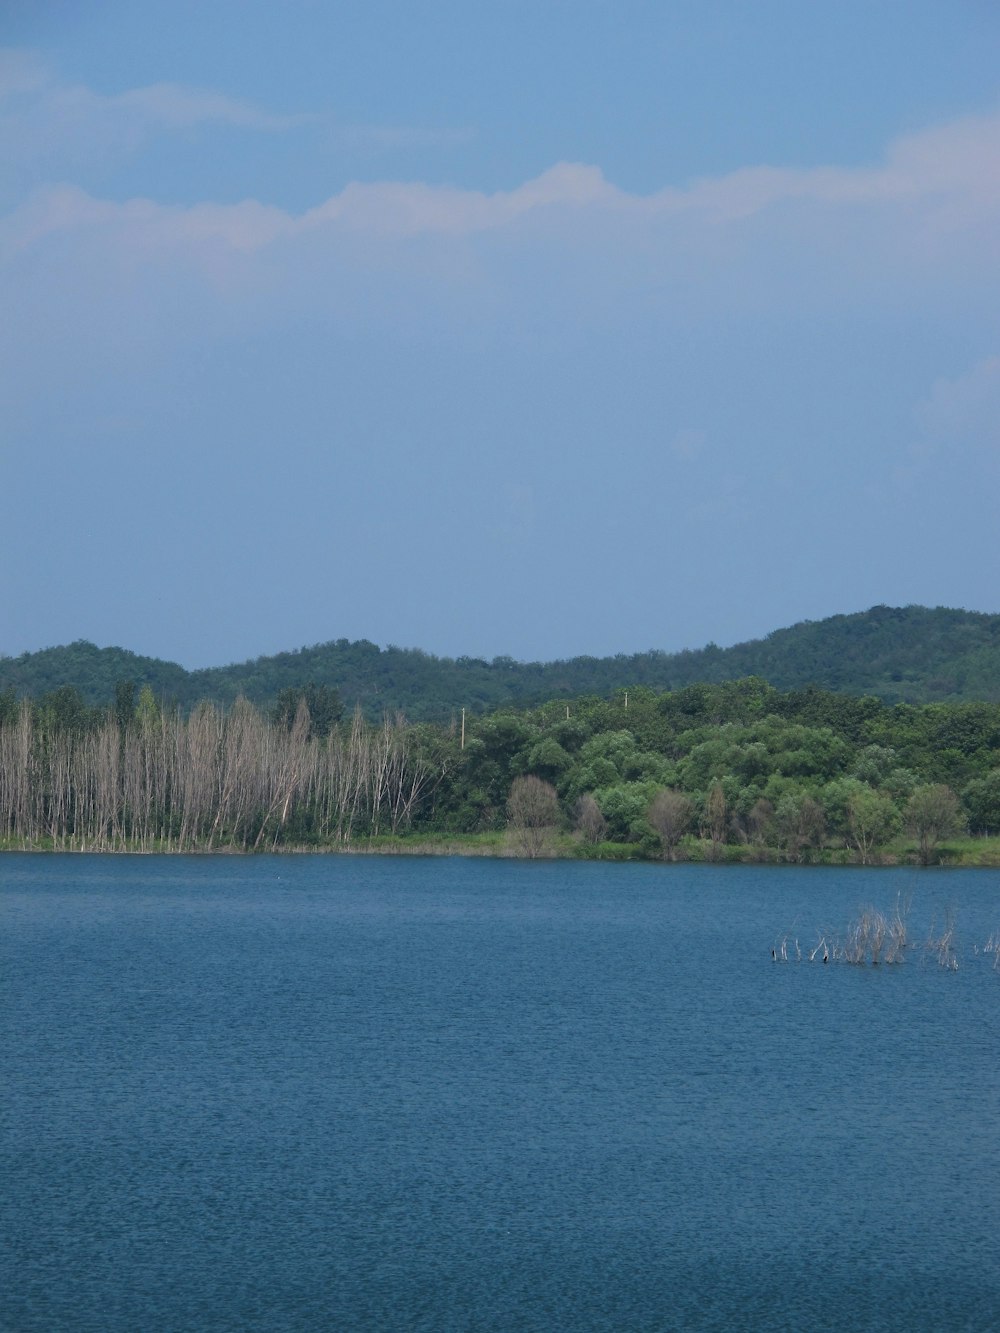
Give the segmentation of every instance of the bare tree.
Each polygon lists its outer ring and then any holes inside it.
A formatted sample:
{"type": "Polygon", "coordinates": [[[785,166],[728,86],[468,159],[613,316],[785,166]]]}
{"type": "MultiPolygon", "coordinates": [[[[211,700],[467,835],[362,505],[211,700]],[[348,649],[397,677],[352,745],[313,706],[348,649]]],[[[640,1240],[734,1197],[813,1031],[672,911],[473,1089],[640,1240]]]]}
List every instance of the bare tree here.
{"type": "Polygon", "coordinates": [[[650,805],[647,814],[648,821],[660,838],[665,859],[675,860],[677,844],[690,825],[694,811],[692,803],[688,797],[675,789],[665,789],[657,793],[650,805]]]}
{"type": "Polygon", "coordinates": [[[512,784],[507,804],[508,826],[513,835],[516,846],[525,857],[534,858],[542,853],[559,820],[558,798],[554,787],[536,776],[517,777],[512,784]]]}
{"type": "Polygon", "coordinates": [[[758,797],[746,816],[746,830],[752,846],[756,849],[757,857],[764,855],[766,843],[771,830],[774,816],[774,806],[766,797],[758,797]]]}
{"type": "Polygon", "coordinates": [[[590,793],[585,793],[577,800],[574,812],[576,830],[587,844],[596,844],[603,840],[607,831],[607,822],[594,796],[590,793]]]}
{"type": "Polygon", "coordinates": [[[704,823],[711,840],[711,859],[716,860],[720,858],[722,845],[725,841],[728,824],[729,811],[724,789],[720,780],[716,779],[709,789],[705,804],[704,823]]]}

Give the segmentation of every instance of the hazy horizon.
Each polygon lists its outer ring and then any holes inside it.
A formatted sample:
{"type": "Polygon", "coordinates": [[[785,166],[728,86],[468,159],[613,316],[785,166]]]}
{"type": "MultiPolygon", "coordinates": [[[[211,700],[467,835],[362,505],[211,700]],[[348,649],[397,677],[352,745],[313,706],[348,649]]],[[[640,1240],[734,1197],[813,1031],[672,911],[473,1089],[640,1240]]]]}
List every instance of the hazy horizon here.
{"type": "MultiPolygon", "coordinates": [[[[268,653],[251,652],[243,657],[211,662],[186,662],[174,655],[145,653],[125,643],[99,643],[85,635],[76,640],[53,642],[13,654],[0,651],[0,658],[11,658],[68,647],[73,642],[86,642],[100,650],[118,650],[180,666],[187,672],[221,669],[266,657],[296,653],[325,645],[347,636],[311,640],[278,648],[268,653]]],[[[575,657],[598,658],[640,656],[647,653],[663,653],[669,656],[684,652],[697,652],[711,646],[725,650],[768,638],[771,634],[793,628],[800,624],[811,623],[839,616],[862,615],[877,607],[868,607],[845,612],[833,612],[823,617],[808,617],[788,625],[776,625],[760,634],[729,642],[710,639],[698,644],[688,644],[676,649],[665,649],[656,645],[648,645],[643,648],[615,650],[608,653],[590,653],[585,651],[560,658],[524,657],[512,659],[522,665],[538,664],[545,665],[575,657]]],[[[467,658],[491,662],[514,656],[500,652],[487,658],[471,653],[439,653],[421,644],[405,644],[392,640],[380,643],[361,635],[347,641],[373,643],[380,651],[397,650],[405,652],[418,652],[432,658],[453,660],[467,658]]],[[[972,615],[992,616],[1000,613],[965,607],[927,607],[919,602],[907,604],[925,609],[960,611],[972,615]]]]}

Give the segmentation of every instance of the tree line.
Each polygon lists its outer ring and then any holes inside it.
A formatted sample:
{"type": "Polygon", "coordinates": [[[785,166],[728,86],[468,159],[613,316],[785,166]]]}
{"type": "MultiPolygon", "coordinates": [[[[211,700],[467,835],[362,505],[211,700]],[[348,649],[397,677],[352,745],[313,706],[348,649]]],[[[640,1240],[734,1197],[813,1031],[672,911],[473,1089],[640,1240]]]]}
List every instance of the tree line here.
{"type": "Polygon", "coordinates": [[[469,717],[465,728],[408,722],[399,713],[368,721],[359,709],[347,716],[335,689],[314,683],[284,690],[267,711],[240,697],[228,709],[207,701],[185,713],[126,681],[118,682],[113,702],[98,709],[68,686],[33,699],[0,694],[0,839],[5,846],[151,850],[345,846],[385,836],[496,834],[509,829],[517,850],[530,855],[554,846],[596,855],[747,857],[806,860],[838,847],[865,864],[905,833],[914,838],[920,859],[932,860],[941,841],[959,830],[1000,834],[1000,705],[987,703],[913,706],[810,689],[783,692],[754,677],[663,692],[642,687],[469,717]]]}
{"type": "Polygon", "coordinates": [[[350,713],[359,703],[369,722],[378,722],[384,712],[403,711],[410,720],[446,723],[459,708],[476,715],[596,694],[605,697],[624,686],[644,686],[662,691],[759,675],[783,691],[812,685],[852,695],[870,694],[890,702],[1000,701],[1000,616],[943,608],[877,606],[863,612],[801,623],[726,649],[713,645],[677,653],[657,651],[602,657],[587,656],[552,662],[519,662],[510,657],[448,659],[414,649],[341,639],[225,666],[190,671],[172,663],[82,641],[13,658],[0,656],[0,690],[38,697],[72,685],[90,707],[104,704],[121,678],[150,686],[156,698],[187,711],[206,698],[229,709],[241,696],[268,711],[281,693],[309,680],[338,691],[350,713]]]}
{"type": "Polygon", "coordinates": [[[435,755],[433,742],[399,718],[386,717],[380,726],[369,726],[358,712],[347,726],[332,725],[320,735],[303,694],[290,714],[285,700],[269,717],[243,699],[226,712],[210,702],[197,706],[188,716],[161,708],[147,687],[131,706],[131,685],[124,685],[110,710],[88,710],[61,696],[62,713],[48,700],[23,700],[0,711],[0,838],[13,845],[89,850],[179,851],[223,849],[258,850],[288,844],[346,845],[360,835],[399,834],[411,826],[417,806],[423,807],[448,768],[446,757],[435,755]]]}

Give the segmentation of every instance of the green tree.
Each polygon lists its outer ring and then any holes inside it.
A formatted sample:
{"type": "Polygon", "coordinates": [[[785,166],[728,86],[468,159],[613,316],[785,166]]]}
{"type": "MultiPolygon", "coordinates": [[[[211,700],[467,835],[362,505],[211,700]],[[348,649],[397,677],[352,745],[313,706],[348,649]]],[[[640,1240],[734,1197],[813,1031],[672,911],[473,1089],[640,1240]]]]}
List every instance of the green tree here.
{"type": "Polygon", "coordinates": [[[993,768],[982,778],[974,780],[966,786],[962,793],[963,805],[968,813],[970,826],[977,833],[990,834],[1000,832],[1000,768],[993,768]]]}
{"type": "Polygon", "coordinates": [[[161,710],[151,688],[147,683],[140,688],[138,703],[136,709],[136,719],[140,729],[144,734],[149,732],[161,721],[161,710]]]}
{"type": "Polygon", "coordinates": [[[572,758],[560,744],[553,737],[545,737],[529,749],[525,761],[527,771],[535,774],[550,782],[557,782],[572,765],[572,758]]]}
{"type": "Polygon", "coordinates": [[[40,727],[45,730],[80,734],[88,729],[94,720],[91,710],[87,707],[79,690],[72,685],[65,685],[41,697],[36,708],[36,717],[40,727]]]}
{"type": "Polygon", "coordinates": [[[610,835],[616,841],[640,841],[651,836],[651,830],[646,817],[651,802],[656,793],[657,784],[649,782],[622,782],[597,790],[594,794],[607,821],[610,835]]]}
{"type": "Polygon", "coordinates": [[[825,815],[822,807],[806,790],[787,791],[779,801],[775,809],[774,822],[781,845],[785,848],[790,859],[794,861],[803,861],[810,849],[821,846],[825,835],[825,815]]]}
{"type": "Polygon", "coordinates": [[[874,849],[886,842],[896,831],[900,824],[900,814],[889,795],[868,787],[862,787],[851,794],[847,804],[847,816],[851,839],[860,854],[863,865],[868,863],[874,849]]]}
{"type": "Polygon", "coordinates": [[[338,690],[310,680],[304,687],[288,687],[280,691],[271,713],[272,722],[290,732],[294,725],[300,702],[305,702],[309,716],[309,736],[324,738],[342,721],[344,710],[338,690]]]}
{"type": "Polygon", "coordinates": [[[115,695],[114,714],[119,730],[123,733],[131,726],[135,718],[135,709],[136,687],[135,682],[131,680],[119,680],[115,687],[115,695]]]}
{"type": "Polygon", "coordinates": [[[962,823],[958,799],[949,787],[943,784],[925,784],[916,788],[907,805],[905,815],[907,827],[918,839],[920,863],[925,866],[931,863],[938,846],[943,839],[960,831],[962,823]]]}

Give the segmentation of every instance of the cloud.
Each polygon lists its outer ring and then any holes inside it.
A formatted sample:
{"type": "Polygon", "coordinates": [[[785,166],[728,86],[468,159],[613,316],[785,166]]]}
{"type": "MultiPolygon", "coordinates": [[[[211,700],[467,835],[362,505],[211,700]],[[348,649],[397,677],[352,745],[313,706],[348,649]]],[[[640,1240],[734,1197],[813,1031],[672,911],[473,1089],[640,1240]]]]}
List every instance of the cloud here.
{"type": "MultiPolygon", "coordinates": [[[[794,218],[805,205],[815,233],[868,211],[888,216],[897,239],[906,233],[923,243],[988,222],[995,250],[1000,244],[1000,185],[1000,114],[964,120],[897,141],[880,167],[795,170],[755,167],[642,196],[619,190],[593,165],[560,163],[512,190],[492,193],[416,182],[354,183],[299,216],[261,204],[199,205],[188,208],[146,205],[139,201],[102,205],[81,193],[29,204],[12,230],[22,246],[57,227],[89,226],[99,219],[150,231],[163,241],[171,231],[179,244],[189,244],[200,236],[226,240],[242,252],[264,247],[278,238],[324,229],[343,228],[385,236],[471,236],[514,226],[529,218],[561,212],[567,228],[585,219],[614,222],[618,230],[686,220],[695,227],[737,231],[755,218],[794,218]]],[[[101,99],[85,90],[60,90],[62,103],[128,110],[133,116],[178,128],[209,120],[273,130],[290,127],[295,118],[276,118],[226,98],[168,84],[101,99]]]]}
{"type": "Polygon", "coordinates": [[[882,161],[870,166],[797,169],[758,165],[641,195],[618,189],[595,165],[561,162],[512,189],[493,192],[414,181],[355,182],[298,214],[253,199],[233,204],[102,200],[74,184],[87,163],[135,153],[149,137],[207,127],[279,135],[311,126],[342,146],[374,152],[464,143],[472,131],[396,126],[343,126],[325,114],[281,115],[216,92],[166,82],[108,95],[60,82],[55,72],[32,52],[0,49],[0,169],[6,161],[24,203],[0,222],[0,245],[10,254],[60,233],[112,234],[127,254],[178,252],[197,259],[200,246],[250,256],[280,243],[308,244],[312,257],[325,245],[331,252],[361,236],[376,245],[421,238],[448,243],[530,231],[591,262],[596,278],[629,271],[635,284],[683,277],[684,267],[729,264],[749,245],[763,262],[746,268],[749,288],[784,255],[801,257],[800,281],[810,286],[839,263],[864,268],[880,283],[889,272],[924,264],[920,282],[949,281],[951,266],[1000,261],[1000,112],[969,117],[890,142],[882,161]]]}
{"type": "MultiPolygon", "coordinates": [[[[616,187],[595,165],[561,162],[508,190],[487,191],[415,181],[355,182],[298,212],[252,198],[236,203],[166,203],[143,198],[113,200],[71,184],[42,186],[0,220],[0,281],[41,340],[69,306],[79,322],[101,317],[115,340],[113,310],[146,312],[151,328],[183,323],[192,336],[240,336],[248,329],[290,328],[315,318],[327,329],[517,329],[521,338],[575,337],[588,328],[621,333],[640,326],[677,329],[675,346],[696,345],[744,336],[762,346],[791,320],[803,331],[870,330],[879,322],[910,330],[939,318],[948,329],[959,309],[972,318],[1000,300],[1000,115],[959,122],[896,142],[878,167],[801,170],[751,168],[643,195],[616,187]]],[[[702,409],[691,400],[671,419],[666,448],[691,466],[697,440],[670,434],[702,409]]],[[[160,117],[225,113],[164,95],[152,100],[160,117]]]]}
{"type": "Polygon", "coordinates": [[[399,125],[345,125],[328,113],[277,114],[252,103],[214,91],[165,82],[106,95],[84,85],[63,83],[52,66],[30,51],[0,47],[0,161],[34,184],[71,177],[83,167],[134,154],[155,135],[185,133],[200,126],[279,135],[312,127],[328,141],[351,152],[374,154],[403,149],[449,148],[465,144],[475,136],[473,130],[399,125]]]}
{"type": "Polygon", "coordinates": [[[687,189],[666,189],[651,198],[650,207],[663,212],[698,211],[717,220],[732,220],[753,215],[780,203],[798,200],[843,207],[961,195],[996,206],[1000,201],[1000,112],[961,120],[904,137],[891,144],[882,166],[863,168],[825,167],[793,170],[762,166],[741,169],[714,180],[699,180],[687,189]]]}
{"type": "Polygon", "coordinates": [[[917,409],[917,421],[927,439],[940,448],[970,447],[988,452],[1000,462],[1000,355],[991,355],[980,360],[962,375],[950,379],[942,378],[935,382],[929,396],[917,409]]]}
{"type": "Polygon", "coordinates": [[[263,131],[283,131],[308,122],[311,118],[307,116],[276,116],[247,103],[215,93],[170,83],[161,83],[125,92],[112,97],[98,98],[92,93],[87,94],[102,108],[112,112],[119,111],[132,112],[154,124],[170,128],[189,128],[200,123],[217,123],[263,131]]]}
{"type": "Polygon", "coordinates": [[[7,198],[12,189],[29,190],[50,181],[78,178],[79,174],[132,156],[158,135],[183,133],[202,126],[262,133],[283,133],[309,121],[307,116],[276,116],[253,105],[213,92],[166,82],[107,96],[81,84],[61,84],[50,67],[29,52],[0,51],[0,173],[4,173],[7,198]]]}
{"type": "Polygon", "coordinates": [[[989,355],[979,360],[961,375],[936,379],[928,394],[916,407],[913,414],[916,430],[893,470],[894,484],[910,487],[924,483],[929,472],[943,482],[943,467],[953,480],[964,480],[968,468],[981,474],[984,467],[991,478],[1000,472],[1000,355],[989,355]]]}
{"type": "Polygon", "coordinates": [[[52,67],[31,51],[0,47],[0,104],[14,102],[13,110],[8,107],[9,125],[38,129],[47,125],[54,133],[65,127],[65,116],[69,112],[90,122],[105,120],[125,120],[176,129],[212,122],[259,130],[287,130],[311,118],[302,116],[276,116],[248,103],[216,92],[165,82],[106,96],[80,84],[60,84],[52,67]]]}
{"type": "Polygon", "coordinates": [[[220,242],[241,253],[255,250],[290,229],[286,214],[253,201],[227,206],[206,204],[188,208],[171,207],[140,199],[117,203],[96,199],[77,187],[65,186],[42,190],[8,219],[0,221],[0,257],[8,246],[11,252],[35,244],[55,232],[103,232],[127,253],[153,253],[220,242]]]}

